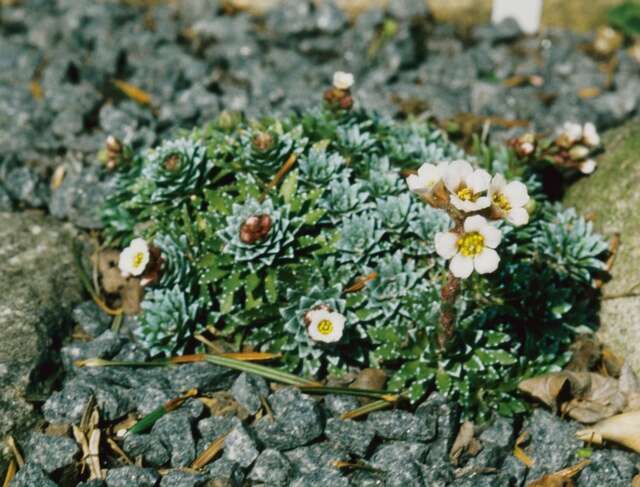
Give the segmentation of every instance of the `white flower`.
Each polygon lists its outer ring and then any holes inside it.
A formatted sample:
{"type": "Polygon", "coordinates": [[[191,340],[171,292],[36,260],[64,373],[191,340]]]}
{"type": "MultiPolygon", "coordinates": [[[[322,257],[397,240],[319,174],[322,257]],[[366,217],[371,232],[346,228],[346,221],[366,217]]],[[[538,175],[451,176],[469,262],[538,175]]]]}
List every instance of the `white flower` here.
{"type": "Polygon", "coordinates": [[[354,83],[354,78],[353,74],[346,72],[338,71],[333,74],[333,85],[336,89],[343,90],[348,90],[354,83]]]}
{"type": "Polygon", "coordinates": [[[575,143],[581,139],[583,135],[583,129],[581,125],[577,123],[569,122],[565,122],[562,133],[571,143],[575,143]]]}
{"type": "Polygon", "coordinates": [[[419,168],[417,174],[409,175],[406,180],[410,190],[419,194],[429,194],[440,181],[441,181],[448,164],[447,162],[441,162],[436,165],[425,163],[419,168]]]}
{"type": "Polygon", "coordinates": [[[569,152],[569,156],[575,161],[584,159],[590,153],[590,149],[583,145],[576,145],[570,149],[569,152]]]}
{"type": "Polygon", "coordinates": [[[450,232],[438,232],[435,237],[435,247],[438,254],[445,259],[451,259],[449,269],[454,276],[460,278],[466,278],[470,276],[474,269],[481,274],[494,272],[498,267],[500,258],[494,249],[499,245],[502,235],[499,229],[490,225],[485,218],[479,215],[475,215],[465,219],[462,234],[450,232]]]}
{"type": "Polygon", "coordinates": [[[535,149],[535,146],[530,142],[524,142],[520,145],[520,149],[523,155],[529,155],[533,153],[535,149]]]}
{"type": "Polygon", "coordinates": [[[141,275],[144,271],[149,261],[150,256],[148,245],[144,239],[140,238],[135,238],[120,254],[119,261],[119,265],[122,275],[126,277],[130,275],[137,276],[141,275]]]}
{"type": "Polygon", "coordinates": [[[456,160],[449,164],[446,169],[443,178],[446,187],[451,193],[451,203],[458,209],[467,212],[471,212],[480,210],[489,207],[491,202],[488,196],[482,194],[488,190],[491,177],[487,171],[480,169],[474,170],[468,162],[463,160],[456,160]]]}
{"type": "Polygon", "coordinates": [[[592,123],[586,123],[582,131],[582,138],[585,144],[592,148],[594,148],[600,145],[600,137],[594,124],[592,123]]]}
{"type": "Polygon", "coordinates": [[[507,182],[501,174],[497,174],[492,179],[489,190],[489,194],[494,209],[498,211],[506,220],[516,226],[526,225],[529,219],[529,215],[525,207],[529,201],[529,197],[527,187],[522,183],[518,181],[507,182]]]}
{"type": "Polygon", "coordinates": [[[588,159],[580,163],[579,167],[578,167],[581,173],[586,174],[586,175],[591,174],[596,170],[597,164],[595,160],[591,159],[588,159]]]}
{"type": "Polygon", "coordinates": [[[319,308],[308,311],[305,316],[308,321],[308,326],[307,330],[309,335],[312,340],[320,342],[330,343],[339,341],[342,337],[346,320],[345,316],[337,312],[319,308]]]}

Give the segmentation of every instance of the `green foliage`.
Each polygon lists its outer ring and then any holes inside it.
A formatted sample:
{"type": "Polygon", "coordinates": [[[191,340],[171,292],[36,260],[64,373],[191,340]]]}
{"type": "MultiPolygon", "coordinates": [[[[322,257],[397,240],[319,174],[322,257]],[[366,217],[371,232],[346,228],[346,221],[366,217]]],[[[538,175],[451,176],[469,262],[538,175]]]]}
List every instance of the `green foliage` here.
{"type": "Polygon", "coordinates": [[[249,123],[226,116],[186,138],[163,144],[159,149],[129,158],[117,175],[118,190],[104,208],[107,237],[122,246],[135,236],[143,236],[160,248],[164,261],[162,280],[146,293],[138,336],[154,354],[172,354],[192,346],[191,336],[206,323],[238,345],[248,343],[257,349],[282,352],[285,370],[317,376],[348,371],[352,367],[379,366],[391,373],[389,388],[406,392],[414,402],[435,388],[460,402],[468,416],[482,418],[495,412],[511,416],[526,409],[516,392],[516,384],[524,377],[558,369],[568,361],[568,345],[575,333],[595,325],[591,280],[602,267],[601,258],[607,245],[580,216],[546,201],[530,171],[508,150],[476,145],[476,164],[524,180],[537,201],[529,225],[517,228],[502,225],[501,263],[498,272],[465,280],[459,305],[454,348],[443,355],[436,346],[436,329],[440,308],[440,291],[448,269],[434,251],[434,234],[450,227],[446,213],[432,209],[407,190],[402,170],[416,168],[423,163],[465,157],[441,132],[422,122],[393,123],[364,112],[334,112],[319,109],[285,119],[249,123]],[[347,317],[341,341],[329,344],[312,341],[305,326],[305,314],[321,305],[347,317]],[[254,237],[247,229],[265,214],[269,219],[268,231],[254,237]],[[294,153],[297,161],[284,177],[278,172],[294,153]]]}
{"type": "Polygon", "coordinates": [[[626,34],[632,36],[640,34],[640,2],[636,1],[627,1],[611,9],[608,13],[608,22],[614,27],[622,31],[626,34]]]}

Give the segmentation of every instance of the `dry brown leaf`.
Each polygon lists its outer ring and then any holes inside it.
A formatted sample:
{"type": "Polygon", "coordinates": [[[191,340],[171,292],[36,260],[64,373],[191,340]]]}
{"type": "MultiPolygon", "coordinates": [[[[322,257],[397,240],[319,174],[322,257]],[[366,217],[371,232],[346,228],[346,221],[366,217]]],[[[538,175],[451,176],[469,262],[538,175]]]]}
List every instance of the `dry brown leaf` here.
{"type": "Polygon", "coordinates": [[[633,411],[614,416],[604,420],[589,428],[577,432],[576,435],[581,440],[597,444],[601,444],[605,441],[611,441],[620,444],[640,453],[640,411],[633,411]]]}
{"type": "Polygon", "coordinates": [[[558,410],[576,420],[586,424],[592,424],[624,411],[628,401],[628,395],[622,392],[618,380],[598,374],[589,372],[581,372],[561,371],[522,381],[519,385],[520,390],[543,402],[557,412],[558,410]]]}
{"type": "Polygon", "coordinates": [[[640,487],[640,474],[639,474],[635,476],[632,481],[632,487],[640,487]]]}
{"type": "Polygon", "coordinates": [[[458,433],[450,451],[449,458],[454,465],[458,465],[461,456],[465,451],[473,456],[479,452],[482,447],[474,437],[475,428],[473,422],[465,421],[460,427],[458,433]]]}
{"type": "Polygon", "coordinates": [[[572,487],[574,484],[571,479],[589,464],[590,460],[584,460],[579,463],[554,473],[545,475],[541,478],[529,483],[527,487],[572,487]]]}
{"type": "Polygon", "coordinates": [[[578,95],[580,98],[587,99],[596,97],[600,95],[601,94],[601,90],[597,87],[586,87],[584,88],[583,88],[578,91],[578,95]]]}

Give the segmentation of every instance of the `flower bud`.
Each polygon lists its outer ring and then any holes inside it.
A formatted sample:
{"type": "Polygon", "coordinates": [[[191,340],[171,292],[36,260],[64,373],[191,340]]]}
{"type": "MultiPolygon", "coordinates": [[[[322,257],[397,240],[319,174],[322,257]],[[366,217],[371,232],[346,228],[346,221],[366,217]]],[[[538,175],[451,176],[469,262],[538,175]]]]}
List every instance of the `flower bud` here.
{"type": "Polygon", "coordinates": [[[588,175],[593,173],[597,167],[597,164],[595,160],[591,159],[588,159],[582,162],[581,162],[578,168],[583,174],[588,175]]]}
{"type": "Polygon", "coordinates": [[[180,158],[178,154],[172,154],[165,158],[163,162],[164,167],[167,171],[174,172],[180,169],[180,158]]]}
{"type": "Polygon", "coordinates": [[[586,147],[582,145],[576,145],[570,149],[569,154],[570,158],[577,161],[583,159],[588,156],[589,152],[590,152],[589,148],[586,147]]]}
{"type": "Polygon", "coordinates": [[[274,140],[272,135],[267,132],[258,132],[253,138],[252,143],[253,147],[258,150],[263,152],[266,151],[272,147],[274,140]]]}
{"type": "Polygon", "coordinates": [[[596,53],[603,56],[607,56],[613,53],[620,48],[624,39],[622,35],[612,28],[608,26],[604,26],[597,29],[593,44],[593,48],[596,53]]]}
{"type": "Polygon", "coordinates": [[[270,216],[266,214],[259,215],[254,215],[247,218],[240,228],[239,234],[239,238],[242,243],[250,245],[265,239],[269,233],[272,226],[272,221],[270,216]]]}

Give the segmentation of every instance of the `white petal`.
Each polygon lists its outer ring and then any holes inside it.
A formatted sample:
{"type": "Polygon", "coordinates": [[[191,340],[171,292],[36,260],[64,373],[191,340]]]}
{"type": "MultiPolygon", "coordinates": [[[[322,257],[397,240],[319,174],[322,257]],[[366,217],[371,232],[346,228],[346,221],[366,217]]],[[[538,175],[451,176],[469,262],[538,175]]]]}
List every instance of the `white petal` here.
{"type": "Polygon", "coordinates": [[[509,202],[512,207],[520,207],[525,205],[529,202],[529,197],[527,188],[522,182],[518,181],[512,181],[505,187],[503,193],[509,202]]]}
{"type": "Polygon", "coordinates": [[[129,247],[137,251],[147,251],[148,249],[148,245],[146,241],[142,238],[136,238],[131,241],[129,247]]]}
{"type": "Polygon", "coordinates": [[[506,216],[507,221],[508,221],[515,226],[521,226],[527,224],[529,220],[529,215],[527,211],[523,206],[519,208],[515,208],[508,212],[506,216]]]}
{"type": "Polygon", "coordinates": [[[449,268],[452,273],[455,277],[462,278],[468,278],[473,271],[474,266],[473,262],[473,258],[464,256],[461,254],[456,254],[451,261],[449,268]]]}
{"type": "Polygon", "coordinates": [[[473,172],[473,168],[467,161],[461,160],[455,160],[447,166],[443,179],[448,190],[453,192],[457,190],[461,181],[473,172]]]}
{"type": "Polygon", "coordinates": [[[119,259],[119,268],[123,275],[128,275],[132,273],[133,269],[132,267],[133,257],[136,251],[130,247],[126,247],[120,254],[119,259]]]}
{"type": "Polygon", "coordinates": [[[328,319],[330,312],[324,309],[318,308],[320,309],[314,309],[307,312],[305,316],[309,321],[310,325],[308,326],[312,327],[316,326],[318,323],[324,319],[328,319]]]}
{"type": "Polygon", "coordinates": [[[464,229],[465,233],[479,232],[483,228],[488,225],[486,218],[479,215],[475,215],[465,219],[464,224],[464,229]]]}
{"type": "Polygon", "coordinates": [[[475,194],[488,190],[491,179],[490,174],[486,171],[482,169],[478,169],[471,174],[466,177],[465,180],[466,184],[472,189],[475,194]]]}
{"type": "Polygon", "coordinates": [[[489,248],[485,248],[479,255],[474,258],[474,266],[476,271],[480,274],[492,273],[497,269],[500,261],[500,258],[495,250],[489,248]]]}
{"type": "Polygon", "coordinates": [[[417,172],[420,178],[429,179],[433,178],[434,175],[436,175],[436,171],[438,171],[437,167],[434,165],[429,163],[425,163],[420,166],[420,167],[417,172]]]}
{"type": "Polygon", "coordinates": [[[333,86],[338,89],[343,90],[347,90],[352,86],[354,82],[354,78],[353,74],[340,71],[336,71],[333,76],[333,86]]]}
{"type": "Polygon", "coordinates": [[[591,159],[587,159],[587,160],[582,162],[579,166],[579,170],[584,174],[590,174],[594,172],[597,166],[597,164],[595,160],[591,159]]]}
{"type": "Polygon", "coordinates": [[[579,123],[566,122],[564,125],[564,131],[567,136],[570,140],[574,142],[582,138],[582,127],[579,123]]]}
{"type": "Polygon", "coordinates": [[[407,176],[406,181],[410,190],[415,192],[419,192],[423,191],[422,181],[418,175],[412,174],[412,175],[407,176]]]}
{"type": "Polygon", "coordinates": [[[456,254],[457,250],[457,241],[459,237],[458,235],[452,232],[438,232],[435,236],[435,247],[436,251],[439,255],[445,259],[450,259],[456,254]]]}
{"type": "Polygon", "coordinates": [[[342,338],[345,325],[346,321],[346,317],[338,312],[332,312],[330,318],[334,326],[334,329],[331,335],[334,339],[333,341],[338,341],[342,338]]]}
{"type": "Polygon", "coordinates": [[[504,187],[505,187],[507,183],[506,180],[502,174],[496,174],[493,178],[491,182],[489,190],[490,194],[501,192],[504,187]]]}
{"type": "Polygon", "coordinates": [[[478,198],[475,202],[471,202],[472,204],[472,209],[469,211],[477,211],[488,207],[491,205],[491,201],[489,197],[485,196],[478,198]]]}
{"type": "Polygon", "coordinates": [[[450,201],[453,206],[458,209],[465,212],[469,212],[473,211],[471,204],[471,202],[462,200],[454,193],[452,193],[450,197],[450,201]]]}
{"type": "Polygon", "coordinates": [[[484,238],[484,246],[491,248],[496,248],[499,244],[501,240],[502,235],[501,231],[497,228],[487,223],[486,225],[479,230],[479,232],[484,238]]]}
{"type": "Polygon", "coordinates": [[[594,124],[592,123],[585,123],[583,131],[583,138],[586,144],[592,147],[597,147],[600,143],[600,137],[594,124]]]}

